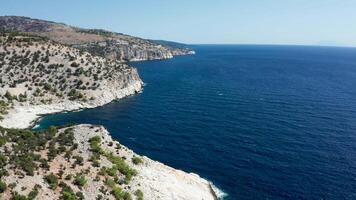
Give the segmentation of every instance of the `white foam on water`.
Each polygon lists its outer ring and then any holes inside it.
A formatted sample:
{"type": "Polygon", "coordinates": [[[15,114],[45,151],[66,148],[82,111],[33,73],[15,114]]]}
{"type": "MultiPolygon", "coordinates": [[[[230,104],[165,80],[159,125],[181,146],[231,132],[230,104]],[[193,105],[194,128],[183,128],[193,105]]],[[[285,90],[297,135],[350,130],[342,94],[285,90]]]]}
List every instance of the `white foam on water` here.
{"type": "Polygon", "coordinates": [[[212,189],[216,195],[219,200],[223,200],[224,198],[228,196],[228,194],[223,191],[215,186],[210,180],[209,182],[210,184],[212,189]]]}
{"type": "Polygon", "coordinates": [[[41,125],[37,124],[31,129],[35,129],[41,127],[39,126],[41,125]]]}

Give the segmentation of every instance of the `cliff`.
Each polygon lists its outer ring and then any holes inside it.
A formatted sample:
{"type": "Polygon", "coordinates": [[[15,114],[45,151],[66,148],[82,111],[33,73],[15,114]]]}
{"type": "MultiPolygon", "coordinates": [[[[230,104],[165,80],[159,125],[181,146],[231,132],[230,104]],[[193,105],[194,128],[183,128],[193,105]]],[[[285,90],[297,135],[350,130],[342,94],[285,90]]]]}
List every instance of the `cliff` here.
{"type": "Polygon", "coordinates": [[[2,16],[0,19],[0,29],[7,31],[14,31],[23,32],[45,37],[62,44],[70,45],[76,48],[87,51],[94,55],[116,60],[125,61],[151,60],[156,59],[164,59],[171,58],[175,55],[181,55],[192,54],[195,52],[185,46],[178,47],[173,46],[168,43],[162,43],[118,33],[97,29],[87,29],[69,26],[62,23],[58,23],[54,22],[24,17],[12,16],[2,16]]]}

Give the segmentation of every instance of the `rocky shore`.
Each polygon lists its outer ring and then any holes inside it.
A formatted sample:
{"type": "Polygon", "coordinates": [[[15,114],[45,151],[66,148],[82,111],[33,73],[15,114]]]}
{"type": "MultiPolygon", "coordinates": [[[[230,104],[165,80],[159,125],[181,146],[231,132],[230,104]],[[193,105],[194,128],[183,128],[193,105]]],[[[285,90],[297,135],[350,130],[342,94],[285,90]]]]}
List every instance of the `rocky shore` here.
{"type": "Polygon", "coordinates": [[[142,83],[140,80],[136,80],[128,85],[124,88],[120,89],[113,87],[108,86],[100,90],[95,92],[97,98],[93,100],[87,102],[66,100],[57,103],[49,104],[31,105],[27,103],[18,103],[8,110],[8,114],[5,115],[3,120],[0,121],[0,126],[7,128],[17,128],[22,129],[30,127],[34,125],[34,124],[41,116],[56,113],[63,112],[81,110],[79,109],[94,108],[106,104],[118,99],[140,92],[142,89],[142,83]]]}

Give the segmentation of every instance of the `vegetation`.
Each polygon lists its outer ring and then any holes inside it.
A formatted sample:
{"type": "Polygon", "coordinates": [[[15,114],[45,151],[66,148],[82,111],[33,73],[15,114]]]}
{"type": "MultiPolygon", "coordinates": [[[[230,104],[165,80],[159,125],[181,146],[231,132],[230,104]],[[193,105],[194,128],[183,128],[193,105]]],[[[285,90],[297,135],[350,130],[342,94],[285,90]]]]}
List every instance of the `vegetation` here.
{"type": "Polygon", "coordinates": [[[114,164],[118,171],[124,175],[125,175],[125,180],[124,180],[127,185],[131,179],[131,178],[137,174],[136,170],[133,169],[129,167],[121,157],[116,156],[111,153],[105,153],[106,158],[111,162],[114,164]]]}
{"type": "Polygon", "coordinates": [[[9,109],[8,105],[9,104],[4,101],[4,100],[0,100],[0,120],[4,119],[3,118],[2,116],[7,114],[8,112],[7,110],[9,109]]]}
{"type": "Polygon", "coordinates": [[[77,200],[77,197],[74,193],[71,187],[69,186],[63,182],[61,182],[60,185],[61,189],[62,187],[61,195],[61,199],[66,200],[77,200]]]}
{"type": "Polygon", "coordinates": [[[140,158],[135,156],[132,158],[132,162],[136,165],[143,163],[143,160],[140,158]]]}
{"type": "Polygon", "coordinates": [[[0,52],[0,86],[3,87],[7,86],[11,89],[0,94],[0,119],[6,114],[8,107],[17,102],[29,102],[33,104],[51,104],[53,101],[67,99],[74,101],[83,101],[94,100],[94,96],[88,96],[92,90],[99,89],[101,81],[105,80],[109,81],[114,79],[121,80],[123,75],[125,76],[131,73],[130,67],[123,63],[113,60],[108,60],[104,58],[93,56],[80,50],[32,35],[13,33],[0,32],[0,44],[3,48],[0,52]],[[12,94],[12,88],[19,88],[27,90],[25,92],[17,95],[12,94]]]}
{"type": "Polygon", "coordinates": [[[0,193],[2,193],[6,190],[7,186],[6,183],[2,182],[1,180],[0,182],[0,193]]]}
{"type": "Polygon", "coordinates": [[[117,200],[132,200],[132,199],[131,195],[127,192],[123,191],[120,187],[114,187],[111,192],[115,198],[117,200]]]}
{"type": "Polygon", "coordinates": [[[81,174],[77,174],[74,179],[73,183],[78,186],[81,187],[83,187],[87,182],[87,181],[84,175],[81,174]]]}
{"type": "Polygon", "coordinates": [[[39,190],[41,187],[41,186],[36,184],[32,190],[28,195],[28,199],[35,199],[37,196],[39,192],[39,190]]]}
{"type": "MultiPolygon", "coordinates": [[[[46,183],[48,183],[50,189],[57,191],[61,187],[61,199],[76,200],[85,198],[82,192],[74,192],[68,184],[76,185],[81,190],[88,182],[87,175],[91,169],[84,165],[86,161],[84,157],[79,154],[78,144],[74,142],[74,129],[71,127],[56,127],[52,126],[46,130],[35,132],[29,130],[7,129],[0,127],[0,148],[2,148],[4,153],[0,154],[0,178],[8,175],[5,167],[9,166],[23,176],[32,176],[38,173],[40,168],[44,172],[48,171],[52,165],[51,163],[56,162],[61,157],[72,165],[60,165],[57,173],[47,173],[43,178],[46,183]],[[68,173],[67,168],[76,168],[81,169],[81,172],[74,175],[68,173]],[[8,143],[12,145],[4,145],[8,143]],[[47,154],[42,153],[47,151],[47,154]]],[[[89,139],[90,150],[91,152],[90,159],[93,169],[98,173],[94,181],[103,181],[110,190],[115,199],[132,199],[131,194],[122,189],[119,185],[128,184],[132,177],[138,173],[126,163],[125,159],[108,150],[104,150],[101,146],[102,142],[100,136],[96,136],[89,139]],[[100,167],[99,161],[104,157],[113,164],[109,167],[100,167]]],[[[39,192],[41,186],[35,185],[30,192],[26,195],[13,191],[15,184],[8,185],[4,182],[0,182],[0,193],[9,188],[12,193],[13,199],[35,199],[39,192]]],[[[132,162],[138,164],[143,162],[139,157],[133,157],[132,162]]],[[[115,149],[114,144],[107,143],[108,147],[115,149]]],[[[138,192],[135,197],[141,196],[138,192]]]]}
{"type": "Polygon", "coordinates": [[[143,200],[143,192],[139,189],[135,191],[135,195],[137,198],[137,200],[143,200]]]}
{"type": "Polygon", "coordinates": [[[49,175],[45,176],[45,179],[47,183],[48,183],[51,189],[55,190],[57,188],[58,184],[58,180],[57,176],[56,176],[52,173],[49,175]]]}
{"type": "Polygon", "coordinates": [[[104,155],[108,160],[114,164],[113,168],[106,169],[106,173],[107,173],[111,176],[115,176],[117,170],[121,173],[125,175],[125,183],[128,183],[131,179],[133,175],[134,177],[137,173],[135,170],[130,168],[121,157],[116,156],[112,153],[106,152],[104,152],[100,146],[101,141],[101,137],[95,136],[89,140],[90,144],[91,150],[94,154],[100,155],[104,155]]]}
{"type": "Polygon", "coordinates": [[[103,151],[100,146],[101,140],[102,139],[98,136],[93,136],[95,137],[92,137],[89,141],[91,149],[91,151],[97,154],[103,154],[103,151]]]}

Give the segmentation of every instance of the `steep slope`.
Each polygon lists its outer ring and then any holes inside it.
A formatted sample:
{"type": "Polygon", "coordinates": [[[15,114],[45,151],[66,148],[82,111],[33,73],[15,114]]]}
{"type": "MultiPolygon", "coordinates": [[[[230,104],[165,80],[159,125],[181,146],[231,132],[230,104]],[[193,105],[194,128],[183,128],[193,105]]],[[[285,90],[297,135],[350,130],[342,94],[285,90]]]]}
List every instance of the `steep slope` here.
{"type": "Polygon", "coordinates": [[[167,43],[163,44],[152,40],[147,40],[119,33],[96,29],[86,29],[69,26],[61,23],[57,23],[49,21],[27,18],[28,17],[4,16],[0,18],[0,29],[8,31],[13,31],[24,32],[46,37],[57,42],[75,47],[89,52],[94,55],[117,60],[126,61],[148,60],[157,59],[164,59],[171,58],[175,55],[181,55],[192,54],[195,52],[190,49],[185,47],[183,48],[179,48],[172,46],[167,43]]]}
{"type": "Polygon", "coordinates": [[[22,128],[28,127],[30,123],[42,114],[46,114],[68,110],[73,110],[102,105],[116,99],[132,94],[141,90],[142,82],[139,77],[136,69],[130,67],[126,64],[100,57],[94,56],[89,53],[70,47],[39,37],[12,33],[0,35],[0,110],[0,114],[4,119],[0,122],[0,126],[11,127],[16,123],[15,127],[22,128]],[[22,119],[18,121],[15,119],[22,119]]]}

